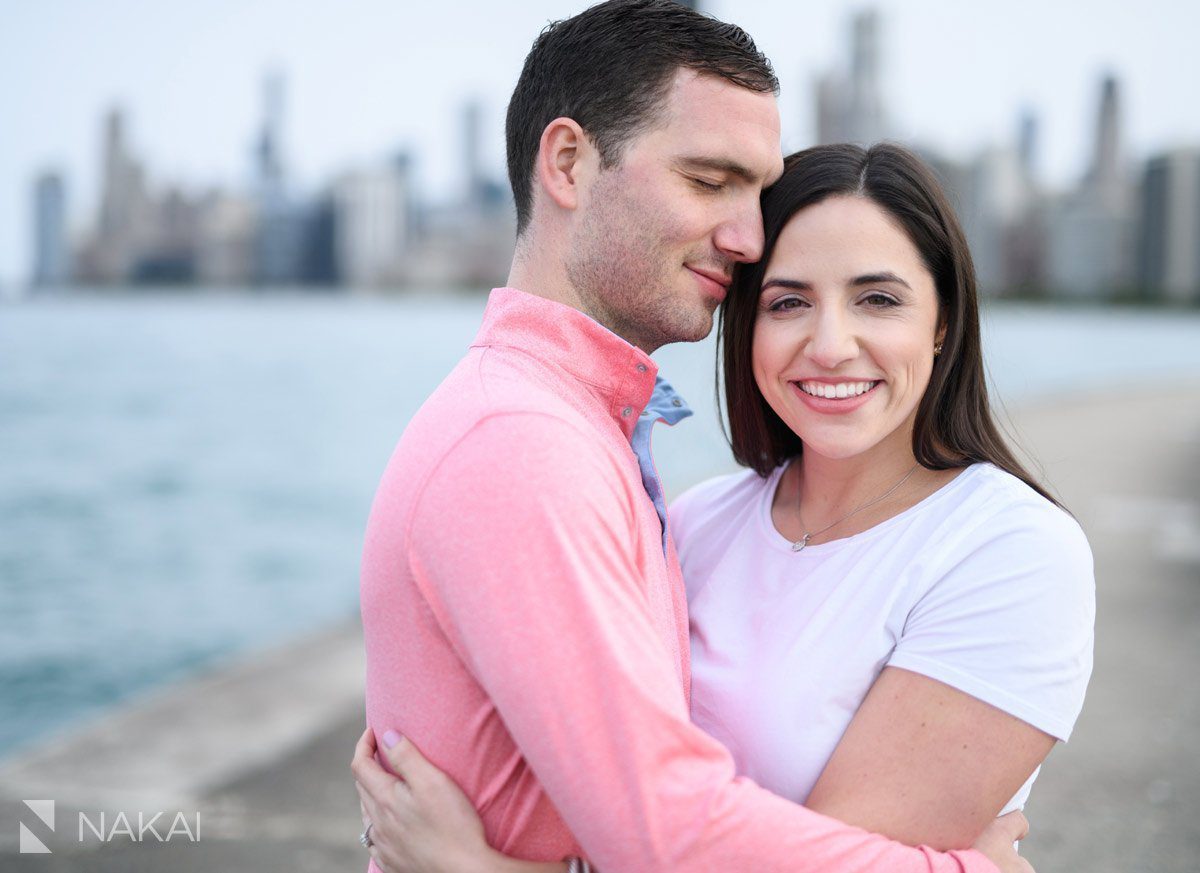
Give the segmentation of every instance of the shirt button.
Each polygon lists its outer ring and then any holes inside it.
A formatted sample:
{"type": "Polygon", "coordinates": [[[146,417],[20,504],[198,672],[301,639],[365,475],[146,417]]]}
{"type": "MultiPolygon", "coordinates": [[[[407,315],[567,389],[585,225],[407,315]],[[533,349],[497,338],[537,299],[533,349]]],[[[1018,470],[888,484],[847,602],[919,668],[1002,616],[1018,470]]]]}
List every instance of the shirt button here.
{"type": "Polygon", "coordinates": [[[632,407],[628,406],[622,410],[622,417],[629,417],[633,411],[632,407]]]}
{"type": "Polygon", "coordinates": [[[647,372],[647,366],[642,363],[637,363],[636,368],[639,373],[643,373],[647,372]]]}
{"type": "Polygon", "coordinates": [[[676,398],[672,400],[672,402],[673,406],[677,407],[681,407],[683,405],[681,400],[677,398],[676,398]]]}

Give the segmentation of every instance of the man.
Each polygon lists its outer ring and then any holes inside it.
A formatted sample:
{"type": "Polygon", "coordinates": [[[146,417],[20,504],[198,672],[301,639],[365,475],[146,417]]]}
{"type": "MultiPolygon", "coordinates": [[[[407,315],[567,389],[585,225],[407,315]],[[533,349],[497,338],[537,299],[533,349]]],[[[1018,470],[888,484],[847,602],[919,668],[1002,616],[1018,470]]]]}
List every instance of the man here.
{"type": "Polygon", "coordinates": [[[461,786],[483,817],[489,843],[508,855],[545,861],[584,854],[603,870],[995,871],[980,852],[937,853],[902,846],[782,800],[735,774],[729,753],[688,719],[688,634],[684,590],[649,449],[649,429],[658,418],[674,421],[684,413],[647,354],[663,344],[707,336],[735,263],[757,260],[764,246],[758,195],[782,172],[775,76],[746,33],[665,0],[611,0],[548,28],[535,42],[510,103],[507,124],[509,170],[517,206],[518,238],[508,286],[492,293],[480,333],[467,355],[410,423],[384,475],[368,525],[363,564],[362,606],[368,656],[367,716],[377,734],[398,729],[461,786]]]}

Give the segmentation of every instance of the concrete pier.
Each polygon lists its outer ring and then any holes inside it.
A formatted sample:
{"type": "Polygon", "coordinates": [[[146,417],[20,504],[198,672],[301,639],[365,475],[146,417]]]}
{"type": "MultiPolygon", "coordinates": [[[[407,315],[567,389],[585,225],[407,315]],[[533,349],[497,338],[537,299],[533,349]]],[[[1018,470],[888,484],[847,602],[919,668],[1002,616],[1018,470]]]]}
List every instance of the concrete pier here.
{"type": "Polygon", "coordinates": [[[1070,743],[1051,753],[1026,808],[1033,829],[1023,851],[1040,873],[1190,873],[1200,870],[1200,686],[1195,679],[1200,666],[1200,385],[1181,388],[1063,400],[1014,416],[1024,438],[1044,466],[1048,477],[1086,530],[1095,556],[1098,610],[1094,672],[1085,707],[1070,743]]]}
{"type": "MultiPolygon", "coordinates": [[[[1084,711],[1070,744],[1054,750],[1035,786],[1027,813],[1034,829],[1022,849],[1040,873],[1189,873],[1200,870],[1200,685],[1193,676],[1200,668],[1200,385],[1178,389],[1064,398],[1013,413],[1018,438],[1039,461],[1046,479],[1083,524],[1091,542],[1097,567],[1098,619],[1095,671],[1084,711]]],[[[364,870],[367,856],[356,844],[361,825],[348,763],[362,724],[362,648],[355,621],[316,636],[157,693],[70,735],[61,736],[0,765],[0,870],[16,871],[168,871],[172,873],[364,870]],[[133,841],[124,835],[102,845],[77,840],[77,813],[151,813],[165,810],[158,829],[165,831],[174,815],[200,816],[201,838],[133,841]],[[19,800],[55,799],[57,825],[51,834],[19,800]],[[43,838],[51,854],[19,854],[19,822],[43,838]]]]}

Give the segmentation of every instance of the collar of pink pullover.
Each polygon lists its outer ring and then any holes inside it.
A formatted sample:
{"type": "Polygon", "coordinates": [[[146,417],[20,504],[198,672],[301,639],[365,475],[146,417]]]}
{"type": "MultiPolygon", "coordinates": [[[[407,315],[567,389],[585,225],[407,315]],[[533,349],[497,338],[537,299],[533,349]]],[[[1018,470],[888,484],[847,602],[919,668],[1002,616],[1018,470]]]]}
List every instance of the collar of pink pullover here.
{"type": "Polygon", "coordinates": [[[542,363],[558,367],[583,384],[600,400],[627,439],[631,437],[641,414],[654,390],[657,366],[651,357],[580,311],[566,305],[504,286],[492,291],[480,330],[472,347],[506,348],[533,356],[542,363]]]}

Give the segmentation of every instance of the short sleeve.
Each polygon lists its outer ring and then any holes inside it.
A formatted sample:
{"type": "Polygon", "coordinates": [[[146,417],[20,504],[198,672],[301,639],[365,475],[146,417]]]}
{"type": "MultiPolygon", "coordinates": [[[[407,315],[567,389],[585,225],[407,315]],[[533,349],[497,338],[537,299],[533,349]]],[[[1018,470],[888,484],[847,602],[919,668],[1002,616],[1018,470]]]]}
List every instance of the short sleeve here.
{"type": "Polygon", "coordinates": [[[926,675],[982,700],[1065,742],[1080,712],[1091,671],[1095,609],[1095,590],[1091,550],[1081,529],[1071,517],[1047,501],[1028,499],[988,514],[926,568],[936,579],[912,607],[889,665],[926,675]]]}

